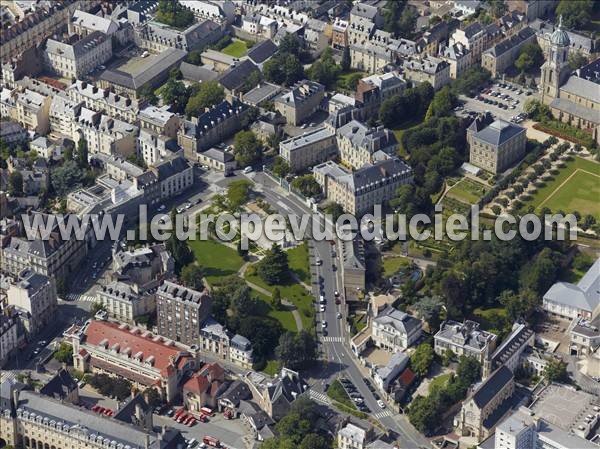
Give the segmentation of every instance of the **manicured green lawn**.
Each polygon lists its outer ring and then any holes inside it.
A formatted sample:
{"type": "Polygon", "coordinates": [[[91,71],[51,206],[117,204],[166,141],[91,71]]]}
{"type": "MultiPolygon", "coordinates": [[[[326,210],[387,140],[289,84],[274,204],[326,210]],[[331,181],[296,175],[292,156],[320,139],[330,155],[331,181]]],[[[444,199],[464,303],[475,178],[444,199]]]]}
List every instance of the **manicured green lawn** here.
{"type": "Polygon", "coordinates": [[[482,329],[487,330],[498,330],[497,328],[502,322],[507,320],[508,318],[506,309],[502,307],[497,307],[493,308],[484,309],[480,308],[477,308],[473,311],[474,319],[481,324],[482,329]]]}
{"type": "Polygon", "coordinates": [[[413,127],[417,126],[423,122],[423,117],[417,117],[413,119],[405,122],[401,125],[397,127],[392,129],[398,143],[398,152],[400,156],[404,158],[408,158],[409,156],[408,152],[404,147],[402,143],[402,137],[405,131],[413,127]]]}
{"type": "Polygon", "coordinates": [[[332,382],[326,392],[327,396],[336,401],[352,409],[357,409],[354,403],[348,395],[340,382],[337,380],[332,382]]]}
{"type": "Polygon", "coordinates": [[[246,42],[239,40],[234,40],[233,42],[224,48],[221,52],[230,56],[237,58],[244,56],[247,52],[248,48],[247,47],[246,42]]]}
{"type": "Polygon", "coordinates": [[[255,314],[258,315],[271,317],[279,321],[283,328],[287,331],[297,332],[295,320],[291,311],[289,310],[277,310],[273,307],[271,298],[257,291],[253,290],[253,295],[258,301],[258,305],[255,314]]]}
{"type": "Polygon", "coordinates": [[[389,277],[393,275],[397,272],[402,268],[410,265],[410,261],[406,258],[402,257],[387,257],[383,259],[384,276],[389,277]]]}
{"type": "Polygon", "coordinates": [[[281,369],[281,365],[279,361],[277,360],[269,360],[266,366],[263,370],[263,372],[271,376],[274,376],[279,373],[281,369]]]}
{"type": "Polygon", "coordinates": [[[600,164],[595,162],[576,157],[572,161],[568,161],[565,168],[561,169],[559,174],[555,176],[553,181],[548,182],[533,195],[531,201],[525,202],[525,206],[533,204],[538,212],[547,206],[554,212],[561,210],[567,213],[577,211],[583,214],[591,214],[600,220],[600,185],[600,164]]]}
{"type": "Polygon", "coordinates": [[[477,182],[470,179],[464,178],[456,184],[447,192],[447,196],[468,204],[473,204],[477,202],[489,189],[485,186],[477,182]]]}
{"type": "Polygon", "coordinates": [[[306,242],[298,246],[287,251],[289,266],[302,281],[306,283],[310,282],[310,271],[309,256],[308,245],[306,242]]]}
{"type": "Polygon", "coordinates": [[[254,271],[253,265],[246,270],[245,277],[246,280],[259,286],[271,292],[278,286],[282,299],[286,299],[295,305],[300,315],[304,329],[309,331],[314,328],[314,307],[313,303],[314,299],[306,290],[303,286],[297,283],[290,282],[285,285],[271,286],[264,282],[254,271]]]}
{"type": "Polygon", "coordinates": [[[232,275],[235,275],[242,266],[244,262],[234,249],[212,240],[194,240],[189,243],[196,260],[205,269],[205,277],[211,285],[217,285],[222,278],[232,275]]]}
{"type": "Polygon", "coordinates": [[[335,88],[339,91],[350,91],[347,85],[347,82],[350,77],[351,76],[356,73],[360,73],[362,78],[368,75],[364,72],[353,69],[349,70],[350,71],[340,73],[337,78],[335,88]]]}
{"type": "Polygon", "coordinates": [[[448,374],[443,374],[434,378],[429,385],[429,392],[432,392],[434,388],[441,388],[445,387],[452,374],[450,373],[446,373],[448,374]]]}

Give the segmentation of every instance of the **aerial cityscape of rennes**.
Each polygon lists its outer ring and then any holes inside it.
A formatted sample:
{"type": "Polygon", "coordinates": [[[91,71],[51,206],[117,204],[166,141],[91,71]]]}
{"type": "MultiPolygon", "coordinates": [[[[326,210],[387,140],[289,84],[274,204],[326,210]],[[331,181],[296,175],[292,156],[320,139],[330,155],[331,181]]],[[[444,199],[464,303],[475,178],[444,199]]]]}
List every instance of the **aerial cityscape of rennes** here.
{"type": "Polygon", "coordinates": [[[0,449],[600,449],[600,0],[0,0],[0,449]]]}

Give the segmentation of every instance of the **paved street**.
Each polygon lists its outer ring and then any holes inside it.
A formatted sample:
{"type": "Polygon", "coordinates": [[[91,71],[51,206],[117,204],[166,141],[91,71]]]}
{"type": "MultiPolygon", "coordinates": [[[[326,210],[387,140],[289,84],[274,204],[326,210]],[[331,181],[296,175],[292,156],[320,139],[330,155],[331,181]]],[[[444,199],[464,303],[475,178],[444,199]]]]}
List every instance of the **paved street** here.
{"type": "MultiPolygon", "coordinates": [[[[320,324],[317,325],[317,331],[320,338],[322,351],[326,360],[325,367],[311,387],[318,393],[312,397],[319,401],[319,395],[323,393],[325,385],[341,375],[348,377],[354,384],[364,399],[366,404],[372,410],[372,415],[378,419],[385,428],[398,433],[401,447],[408,449],[413,449],[423,446],[428,446],[429,442],[410,424],[404,415],[394,415],[387,409],[382,409],[365,383],[363,375],[356,365],[346,344],[343,326],[345,319],[336,319],[336,313],[344,310],[335,304],[334,290],[341,291],[341,270],[337,266],[338,262],[332,255],[333,246],[327,241],[318,241],[310,240],[311,254],[311,270],[316,276],[312,283],[315,290],[315,298],[318,298],[318,288],[319,276],[322,277],[324,295],[327,301],[326,313],[317,313],[317,321],[324,319],[328,322],[328,336],[323,339],[320,324]],[[315,266],[315,256],[323,261],[320,267],[315,266]],[[333,266],[334,262],[338,269],[334,271],[333,266]]],[[[313,212],[295,196],[285,191],[263,173],[256,173],[250,176],[258,185],[263,194],[269,202],[282,213],[292,213],[299,216],[313,212]]],[[[324,401],[324,395],[320,397],[324,401]]]]}

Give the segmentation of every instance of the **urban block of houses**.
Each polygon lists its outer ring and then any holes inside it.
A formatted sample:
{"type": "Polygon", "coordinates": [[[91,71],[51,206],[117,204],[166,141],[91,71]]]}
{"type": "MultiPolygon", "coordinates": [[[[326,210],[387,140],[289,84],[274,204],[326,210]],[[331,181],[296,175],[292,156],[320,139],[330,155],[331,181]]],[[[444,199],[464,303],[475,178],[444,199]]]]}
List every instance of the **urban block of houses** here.
{"type": "Polygon", "coordinates": [[[138,328],[112,322],[97,320],[92,320],[82,327],[74,326],[65,332],[73,346],[74,368],[84,372],[102,372],[127,379],[142,389],[149,387],[156,388],[165,401],[172,401],[180,392],[179,385],[185,374],[194,371],[197,367],[196,357],[184,349],[175,345],[173,341],[138,328]]]}
{"type": "Polygon", "coordinates": [[[450,81],[450,64],[446,61],[437,57],[426,55],[427,56],[414,57],[406,59],[402,62],[402,68],[404,77],[414,83],[428,82],[436,91],[447,85],[450,81]]]}
{"type": "Polygon", "coordinates": [[[527,44],[536,41],[536,33],[532,28],[527,27],[522,29],[512,36],[496,44],[482,53],[481,63],[482,67],[486,69],[495,77],[505,72],[508,68],[512,66],[517,58],[522,47],[527,44]]]}
{"type": "Polygon", "coordinates": [[[555,283],[543,296],[543,308],[551,314],[570,319],[574,319],[580,317],[587,320],[594,320],[600,313],[600,296],[598,293],[600,290],[600,259],[599,257],[582,278],[575,284],[564,282],[555,283]]]}

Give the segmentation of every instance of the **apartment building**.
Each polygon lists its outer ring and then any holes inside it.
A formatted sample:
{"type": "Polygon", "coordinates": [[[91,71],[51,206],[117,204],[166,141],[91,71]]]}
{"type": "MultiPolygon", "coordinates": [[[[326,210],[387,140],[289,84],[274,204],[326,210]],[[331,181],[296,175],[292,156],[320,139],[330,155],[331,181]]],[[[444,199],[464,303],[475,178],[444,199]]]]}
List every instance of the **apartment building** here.
{"type": "Polygon", "coordinates": [[[81,36],[85,36],[96,31],[102,32],[108,36],[111,36],[119,31],[120,25],[118,22],[108,17],[103,17],[99,15],[95,15],[85,11],[80,10],[76,10],[73,14],[68,24],[69,34],[77,34],[81,36]]]}
{"type": "Polygon", "coordinates": [[[370,117],[378,114],[381,104],[386,100],[400,94],[407,86],[407,84],[396,72],[389,72],[382,74],[376,74],[363,78],[359,81],[356,89],[355,98],[361,110],[362,117],[366,120],[370,117]]]}
{"type": "Polygon", "coordinates": [[[18,324],[17,319],[8,316],[4,314],[0,314],[0,369],[4,367],[9,358],[17,351],[19,341],[18,338],[18,324]]]}
{"type": "Polygon", "coordinates": [[[136,323],[136,318],[150,313],[154,311],[155,307],[154,295],[140,291],[135,284],[117,281],[113,281],[102,286],[98,291],[96,297],[96,301],[104,306],[104,308],[110,317],[115,319],[120,322],[132,324],[136,323]]]}
{"type": "Polygon", "coordinates": [[[227,0],[216,1],[204,0],[180,0],[181,5],[187,8],[194,13],[195,17],[201,20],[212,20],[222,25],[231,23],[235,20],[236,7],[233,1],[227,0]]]}
{"type": "Polygon", "coordinates": [[[151,131],[159,135],[163,135],[172,138],[176,138],[180,120],[178,115],[170,111],[170,105],[165,105],[161,107],[150,105],[139,111],[140,127],[151,131]]]}
{"type": "Polygon", "coordinates": [[[36,10],[26,15],[19,21],[4,29],[0,33],[0,57],[4,62],[39,44],[46,38],[54,34],[61,28],[67,25],[69,19],[75,10],[80,9],[86,12],[100,4],[100,0],[64,0],[36,10]]]}
{"type": "Polygon", "coordinates": [[[158,289],[156,295],[158,332],[170,339],[191,346],[199,343],[201,325],[207,319],[211,306],[211,298],[207,290],[200,292],[166,280],[158,289]]]}
{"type": "Polygon", "coordinates": [[[397,149],[398,143],[393,132],[381,126],[377,127],[370,127],[356,120],[351,121],[340,127],[336,131],[336,139],[341,161],[355,169],[359,169],[367,164],[371,164],[385,159],[395,154],[397,149]]]}
{"type": "Polygon", "coordinates": [[[500,42],[482,53],[481,62],[482,67],[486,69],[495,77],[500,75],[513,65],[519,54],[522,47],[527,44],[536,41],[536,33],[532,28],[528,27],[522,29],[512,36],[500,42]]]}
{"type": "Polygon", "coordinates": [[[512,327],[511,333],[507,336],[486,361],[483,366],[483,378],[487,377],[493,372],[502,366],[506,367],[514,373],[522,363],[522,355],[526,349],[534,346],[535,332],[524,323],[514,323],[512,327]]]}
{"type": "Polygon", "coordinates": [[[78,79],[84,76],[109,60],[112,56],[112,42],[109,36],[99,31],[95,31],[81,38],[77,35],[72,35],[64,41],[60,41],[55,39],[48,39],[43,54],[46,67],[52,72],[65,78],[74,79],[78,79]]]}
{"type": "Polygon", "coordinates": [[[200,331],[199,348],[204,351],[212,353],[225,360],[228,360],[245,368],[251,369],[253,364],[253,351],[250,341],[241,335],[234,334],[219,323],[210,316],[202,323],[200,331]]]}
{"type": "Polygon", "coordinates": [[[422,332],[422,323],[419,319],[400,311],[390,305],[378,313],[372,322],[372,342],[378,347],[394,353],[400,352],[415,344],[421,336],[422,332]]]}
{"type": "Polygon", "coordinates": [[[461,43],[463,47],[469,51],[470,55],[470,64],[473,65],[480,61],[482,53],[489,48],[489,36],[485,27],[480,22],[476,21],[461,29],[461,28],[456,29],[450,37],[449,42],[449,46],[461,43]]]}
{"type": "Polygon", "coordinates": [[[184,120],[180,123],[180,127],[177,136],[178,145],[183,148],[185,157],[192,162],[198,161],[198,153],[208,149],[231,136],[241,129],[242,125],[242,120],[248,110],[247,105],[233,98],[231,102],[225,100],[209,109],[202,114],[189,120],[184,120]]]}
{"type": "MultiPolygon", "coordinates": [[[[58,220],[65,220],[69,216],[61,217],[57,216],[53,228],[48,231],[40,231],[32,241],[26,238],[16,237],[11,238],[10,242],[3,250],[3,256],[0,261],[2,269],[14,275],[19,275],[24,269],[29,268],[35,272],[49,277],[64,280],[78,267],[81,260],[87,253],[87,241],[74,238],[67,240],[62,240],[58,227],[58,220]]],[[[37,212],[33,212],[30,223],[35,223],[37,215],[42,220],[49,220],[47,215],[37,212]]]]}
{"type": "Polygon", "coordinates": [[[10,446],[34,449],[47,446],[62,449],[66,448],[81,449],[87,448],[102,449],[112,445],[116,448],[174,449],[185,445],[185,440],[179,431],[165,428],[158,434],[152,431],[150,414],[150,424],[130,425],[134,422],[148,423],[147,415],[137,401],[130,400],[111,418],[58,398],[27,389],[21,384],[7,380],[0,385],[0,439],[10,446]]]}
{"type": "Polygon", "coordinates": [[[207,407],[214,410],[218,408],[217,396],[226,389],[228,384],[225,383],[225,372],[223,368],[216,363],[207,363],[190,378],[183,386],[182,393],[185,409],[192,414],[199,417],[202,413],[201,409],[207,407]]]}
{"type": "Polygon", "coordinates": [[[130,123],[115,119],[103,113],[94,111],[83,106],[72,127],[71,139],[77,143],[81,138],[87,141],[89,154],[92,155],[99,153],[107,155],[118,155],[124,157],[130,156],[136,152],[137,144],[138,127],[130,123]]]}
{"type": "Polygon", "coordinates": [[[496,348],[497,335],[481,330],[480,329],[480,324],[466,319],[463,323],[449,320],[442,323],[439,330],[434,336],[434,350],[438,355],[442,356],[447,350],[451,350],[457,356],[463,355],[476,358],[482,366],[496,348]]]}
{"type": "Polygon", "coordinates": [[[79,115],[82,107],[84,103],[80,101],[75,101],[63,95],[56,95],[52,97],[49,113],[49,124],[50,132],[63,137],[71,137],[73,124],[79,115]]]}
{"type": "Polygon", "coordinates": [[[193,166],[187,162],[183,156],[179,155],[175,155],[170,158],[159,162],[150,167],[149,171],[153,172],[157,178],[160,185],[161,198],[166,199],[178,195],[193,185],[194,181],[193,166]]]}
{"type": "Polygon", "coordinates": [[[41,331],[50,323],[56,319],[57,306],[57,295],[55,281],[54,279],[45,275],[37,273],[31,269],[26,268],[16,276],[7,278],[8,286],[6,290],[6,296],[7,304],[14,307],[21,315],[26,317],[22,323],[27,334],[34,335],[41,331]]]}
{"type": "Polygon", "coordinates": [[[24,91],[16,93],[13,113],[9,116],[29,130],[41,135],[46,135],[49,130],[49,114],[51,101],[51,97],[43,95],[26,88],[24,91]]]}
{"type": "Polygon", "coordinates": [[[83,372],[103,372],[128,379],[138,388],[156,387],[165,401],[171,401],[180,394],[178,385],[185,374],[194,371],[197,367],[197,359],[191,354],[171,341],[138,328],[107,321],[92,320],[81,327],[73,326],[65,333],[73,345],[74,368],[83,372]]]}
{"type": "Polygon", "coordinates": [[[227,149],[219,148],[212,148],[210,149],[198,154],[198,161],[202,164],[207,166],[210,168],[223,172],[225,176],[231,175],[237,166],[237,162],[233,153],[227,149]]]}
{"type": "Polygon", "coordinates": [[[269,17],[260,14],[256,12],[252,12],[242,16],[242,22],[241,29],[250,35],[261,36],[267,39],[272,39],[275,35],[277,31],[278,25],[277,21],[269,17]]]}
{"type": "Polygon", "coordinates": [[[326,127],[321,127],[300,135],[295,136],[281,142],[280,141],[279,150],[281,156],[288,164],[292,172],[300,171],[333,158],[337,153],[336,134],[326,127]]]}
{"type": "Polygon", "coordinates": [[[361,215],[373,209],[375,205],[383,203],[393,198],[398,187],[404,184],[411,183],[413,178],[412,169],[396,156],[387,159],[377,161],[372,164],[367,164],[351,173],[344,170],[336,164],[331,162],[321,164],[313,168],[313,174],[321,186],[328,200],[340,204],[345,212],[356,215],[361,215]]]}
{"type": "Polygon", "coordinates": [[[467,140],[469,144],[470,152],[470,163],[476,166],[495,174],[503,172],[524,157],[526,149],[526,129],[513,123],[498,119],[486,127],[476,132],[467,132],[467,140]]]}
{"type": "Polygon", "coordinates": [[[455,44],[446,46],[440,43],[438,57],[447,62],[450,66],[450,78],[455,79],[463,74],[466,70],[472,66],[472,59],[469,50],[460,42],[455,44]]]}
{"type": "Polygon", "coordinates": [[[180,150],[180,149],[175,140],[165,135],[156,133],[145,128],[141,128],[138,143],[138,153],[141,157],[146,165],[147,166],[155,165],[163,159],[167,159],[175,156],[180,150]]]}
{"type": "Polygon", "coordinates": [[[66,89],[66,93],[71,100],[77,104],[82,103],[89,109],[101,112],[115,119],[131,123],[137,122],[140,109],[139,101],[115,93],[108,88],[103,89],[85,81],[76,80],[66,89]]]}
{"type": "Polygon", "coordinates": [[[428,82],[436,91],[447,85],[450,81],[450,64],[444,60],[439,58],[427,55],[428,56],[407,59],[403,61],[402,66],[404,77],[414,83],[428,82]]]}
{"type": "Polygon", "coordinates": [[[370,429],[366,430],[351,423],[347,423],[344,427],[339,430],[337,434],[337,447],[340,449],[365,449],[367,443],[369,439],[370,429]]]}
{"type": "Polygon", "coordinates": [[[286,120],[288,124],[297,126],[303,123],[319,109],[325,93],[325,87],[322,85],[313,81],[303,80],[295,84],[290,91],[281,95],[274,100],[275,110],[281,113],[286,120]]]}

